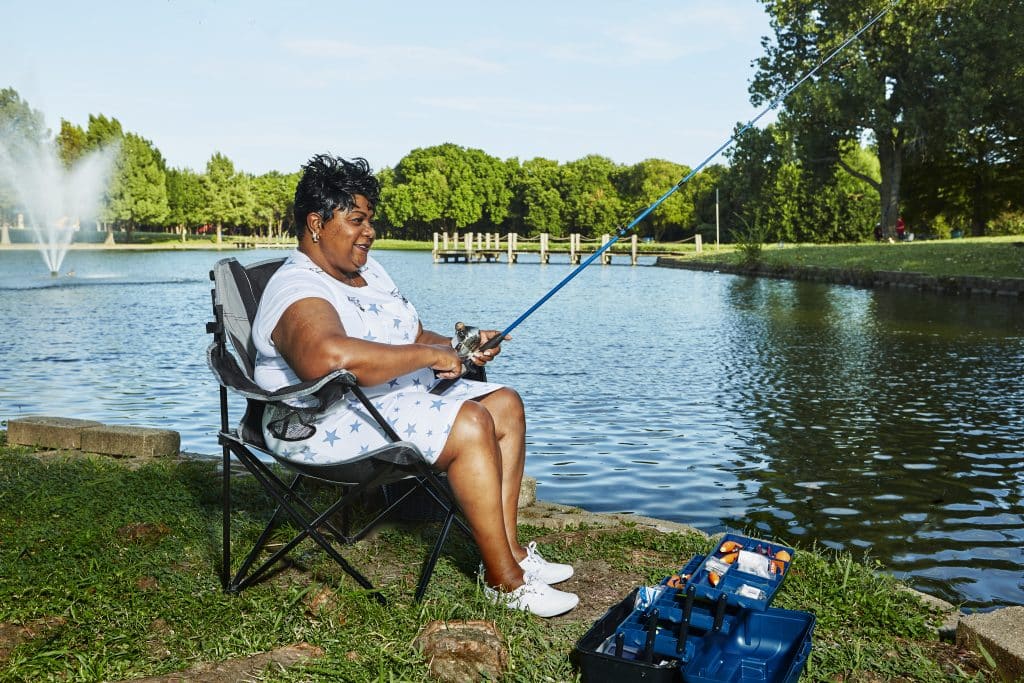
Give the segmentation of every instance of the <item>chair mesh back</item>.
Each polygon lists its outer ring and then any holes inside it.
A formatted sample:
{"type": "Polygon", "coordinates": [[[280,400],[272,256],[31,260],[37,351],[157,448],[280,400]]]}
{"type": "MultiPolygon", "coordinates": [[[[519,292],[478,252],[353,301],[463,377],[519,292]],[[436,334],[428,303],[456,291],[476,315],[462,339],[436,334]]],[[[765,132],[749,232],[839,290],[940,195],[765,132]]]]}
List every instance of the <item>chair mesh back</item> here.
{"type": "Polygon", "coordinates": [[[216,299],[215,304],[221,305],[224,330],[233,348],[250,379],[254,372],[256,352],[252,336],[252,326],[262,294],[270,278],[284,262],[284,258],[268,260],[244,267],[234,258],[220,260],[214,268],[216,299]]]}

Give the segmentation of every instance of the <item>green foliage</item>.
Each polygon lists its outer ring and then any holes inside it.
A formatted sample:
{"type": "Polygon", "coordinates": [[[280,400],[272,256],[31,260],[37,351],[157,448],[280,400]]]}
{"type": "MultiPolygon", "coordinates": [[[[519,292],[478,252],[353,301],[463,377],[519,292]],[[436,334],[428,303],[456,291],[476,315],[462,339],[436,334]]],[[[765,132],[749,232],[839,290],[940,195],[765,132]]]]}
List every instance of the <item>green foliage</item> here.
{"type": "MultiPolygon", "coordinates": [[[[12,88],[0,89],[0,163],[4,163],[4,157],[11,156],[14,162],[26,149],[33,150],[45,147],[49,134],[42,113],[34,109],[12,88]]],[[[17,197],[13,187],[8,184],[4,176],[0,174],[0,223],[13,223],[16,210],[17,197]]]]}
{"type": "Polygon", "coordinates": [[[593,237],[614,232],[625,217],[623,203],[614,182],[621,169],[608,158],[597,155],[590,155],[568,163],[561,168],[560,179],[560,190],[564,203],[563,221],[565,233],[578,233],[586,237],[593,237]]]}
{"type": "Polygon", "coordinates": [[[741,261],[744,265],[751,266],[760,262],[765,241],[767,237],[767,228],[759,213],[755,213],[752,223],[742,216],[738,217],[743,226],[733,231],[737,251],[741,257],[741,261]]]}
{"type": "Polygon", "coordinates": [[[996,236],[1003,235],[1024,235],[1024,210],[1020,211],[1009,211],[1001,214],[991,221],[988,225],[987,234],[996,236]]]}
{"type": "Polygon", "coordinates": [[[199,211],[205,222],[216,225],[219,231],[222,227],[244,225],[253,212],[255,201],[252,194],[252,183],[248,176],[235,170],[233,163],[226,156],[216,152],[207,163],[206,172],[200,179],[203,195],[203,202],[199,211]]]}
{"type": "MultiPolygon", "coordinates": [[[[659,159],[649,159],[640,162],[622,171],[619,175],[625,211],[632,214],[644,209],[667,192],[691,171],[686,166],[659,159]]],[[[639,225],[641,235],[651,236],[656,241],[663,241],[670,232],[694,224],[694,186],[688,182],[666,200],[639,225]]],[[[682,234],[677,234],[672,237],[681,238],[682,234]]]]}
{"type": "Polygon", "coordinates": [[[166,178],[162,158],[153,146],[151,142],[133,133],[127,133],[121,140],[120,151],[110,186],[105,216],[107,220],[124,225],[129,232],[140,226],[161,224],[169,217],[169,211],[166,178]]]}

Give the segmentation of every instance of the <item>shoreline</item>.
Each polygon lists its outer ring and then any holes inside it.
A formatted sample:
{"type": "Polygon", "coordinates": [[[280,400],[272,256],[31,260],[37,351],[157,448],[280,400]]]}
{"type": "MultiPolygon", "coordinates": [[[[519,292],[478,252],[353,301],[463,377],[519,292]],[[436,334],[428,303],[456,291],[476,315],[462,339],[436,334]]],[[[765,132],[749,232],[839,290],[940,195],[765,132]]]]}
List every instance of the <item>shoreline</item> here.
{"type": "Polygon", "coordinates": [[[673,257],[658,257],[654,266],[698,271],[780,279],[799,280],[876,289],[901,289],[957,296],[970,295],[993,296],[1010,300],[1024,300],[1024,278],[1002,278],[971,276],[935,276],[917,272],[830,268],[815,266],[775,266],[764,263],[746,265],[707,261],[685,260],[673,257]]]}

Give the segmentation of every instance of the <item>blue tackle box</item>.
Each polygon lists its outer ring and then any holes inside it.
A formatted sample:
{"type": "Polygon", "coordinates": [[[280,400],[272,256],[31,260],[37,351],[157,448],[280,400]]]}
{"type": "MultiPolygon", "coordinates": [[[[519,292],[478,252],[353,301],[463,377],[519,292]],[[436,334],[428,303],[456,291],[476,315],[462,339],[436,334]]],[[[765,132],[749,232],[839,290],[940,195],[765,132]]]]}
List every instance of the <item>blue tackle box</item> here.
{"type": "Polygon", "coordinates": [[[611,609],[578,640],[575,653],[582,680],[588,683],[610,682],[676,683],[683,682],[712,683],[797,682],[809,655],[815,619],[812,613],[768,607],[787,571],[793,552],[791,548],[728,534],[709,556],[696,555],[680,572],[664,579],[659,585],[638,587],[611,609]],[[786,550],[789,558],[775,583],[758,583],[763,563],[749,559],[743,568],[754,570],[753,578],[735,574],[731,583],[724,581],[735,566],[725,570],[711,589],[708,574],[722,570],[718,563],[707,561],[716,557],[728,539],[756,552],[758,546],[786,550]],[[765,594],[762,600],[736,594],[738,587],[752,583],[765,594]]]}

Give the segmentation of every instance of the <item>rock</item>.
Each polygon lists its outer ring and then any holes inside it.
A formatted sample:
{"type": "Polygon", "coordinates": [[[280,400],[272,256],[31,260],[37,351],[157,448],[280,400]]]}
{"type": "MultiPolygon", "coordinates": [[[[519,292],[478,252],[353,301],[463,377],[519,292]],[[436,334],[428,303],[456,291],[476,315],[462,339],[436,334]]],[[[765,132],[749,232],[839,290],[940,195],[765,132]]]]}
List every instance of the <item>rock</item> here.
{"type": "Polygon", "coordinates": [[[414,643],[428,663],[429,674],[437,680],[446,683],[457,683],[483,680],[500,680],[508,667],[508,653],[502,636],[493,622],[478,620],[461,620],[457,621],[433,621],[422,628],[414,643]]]}

